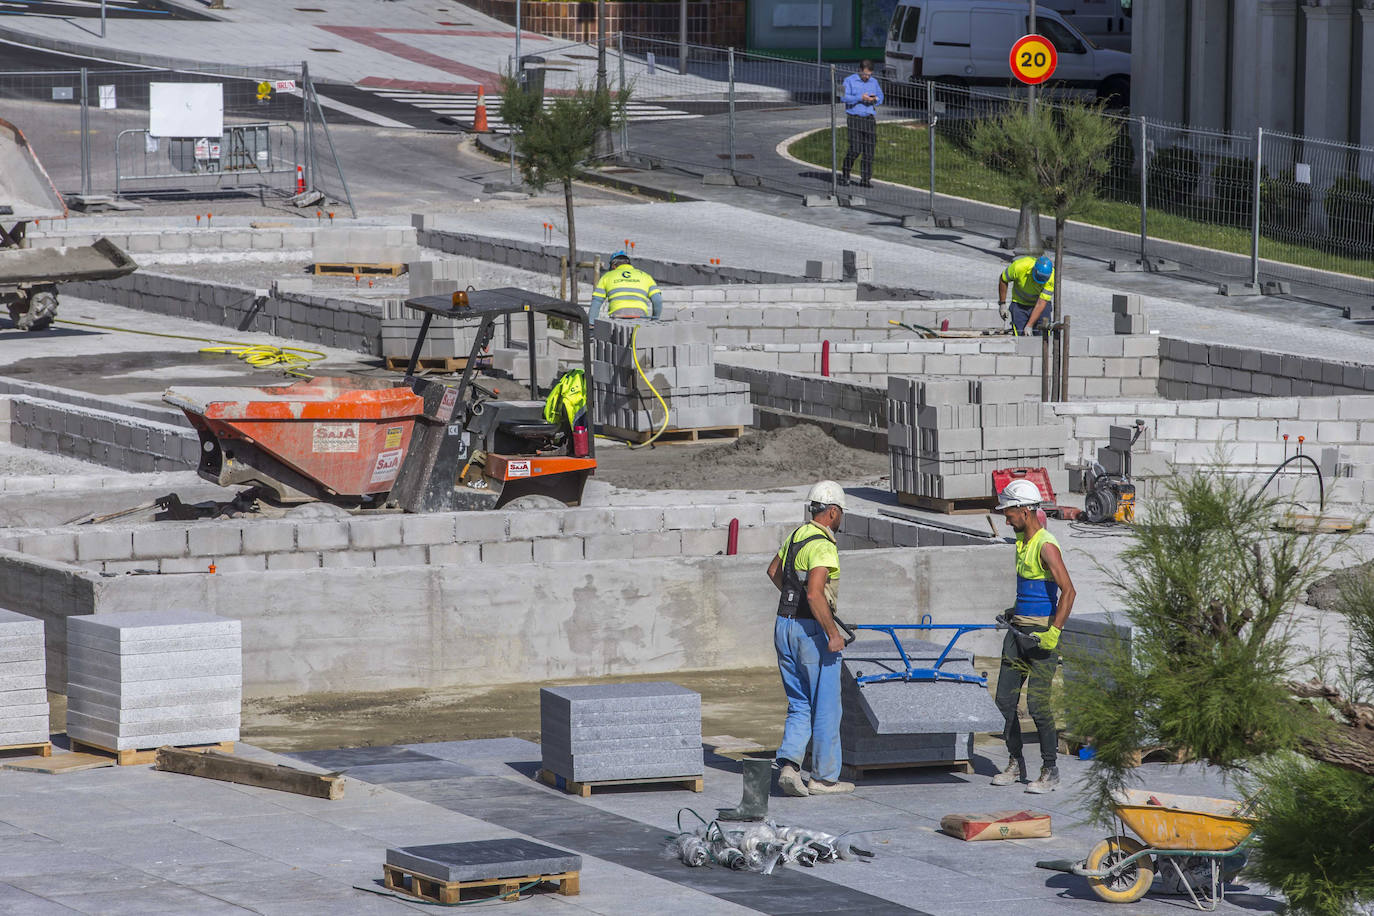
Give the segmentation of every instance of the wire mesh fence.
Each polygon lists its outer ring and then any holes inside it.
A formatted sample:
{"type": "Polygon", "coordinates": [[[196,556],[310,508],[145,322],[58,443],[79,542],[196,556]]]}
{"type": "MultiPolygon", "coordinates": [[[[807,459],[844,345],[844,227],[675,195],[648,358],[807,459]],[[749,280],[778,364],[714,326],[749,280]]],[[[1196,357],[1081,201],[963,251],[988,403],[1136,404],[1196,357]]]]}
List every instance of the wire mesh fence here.
{"type": "Polygon", "coordinates": [[[59,190],[68,195],[125,194],[150,197],[226,193],[296,195],[303,180],[329,198],[351,206],[342,174],[333,158],[322,159],[320,146],[328,143],[327,126],[301,67],[281,66],[242,68],[218,66],[199,70],[132,67],[54,71],[0,72],[0,95],[5,117],[23,131],[59,190]],[[200,90],[197,114],[222,109],[223,130],[216,132],[203,124],[188,124],[183,132],[158,120],[173,108],[167,101],[200,90]]]}
{"type": "MultiPolygon", "coordinates": [[[[693,45],[683,62],[677,43],[625,35],[621,60],[637,101],[668,101],[690,111],[696,122],[678,129],[631,120],[625,133],[627,151],[704,172],[729,171],[740,184],[760,183],[801,193],[862,196],[868,206],[899,213],[961,219],[967,224],[1007,235],[1008,210],[1020,208],[1009,176],[975,154],[970,141],[979,124],[1010,106],[1028,104],[1019,87],[984,89],[918,80],[898,84],[879,81],[886,95],[877,119],[870,184],[864,186],[863,138],[856,137],[848,176],[844,167],[852,147],[838,89],[855,69],[693,45]]],[[[1163,259],[1234,281],[1292,280],[1362,295],[1374,290],[1374,149],[1261,131],[1254,135],[1193,128],[1104,109],[1102,115],[1115,129],[1097,192],[1071,218],[1065,241],[1118,252],[1121,269],[1159,268],[1163,259]]],[[[1079,92],[1043,92],[1037,105],[1053,117],[1079,92]]],[[[1053,223],[1046,213],[1041,230],[1048,235],[1053,223]]]]}

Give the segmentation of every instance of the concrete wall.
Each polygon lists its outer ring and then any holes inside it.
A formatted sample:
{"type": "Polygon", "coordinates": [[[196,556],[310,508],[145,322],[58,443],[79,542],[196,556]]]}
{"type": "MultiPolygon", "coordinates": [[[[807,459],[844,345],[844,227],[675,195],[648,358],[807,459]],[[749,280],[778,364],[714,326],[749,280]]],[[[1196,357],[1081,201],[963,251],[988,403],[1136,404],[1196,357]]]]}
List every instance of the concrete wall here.
{"type": "Polygon", "coordinates": [[[754,344],[816,344],[825,339],[835,344],[857,341],[903,341],[916,339],[913,332],[890,324],[892,319],[916,326],[938,328],[947,319],[951,329],[989,329],[1003,326],[995,306],[981,301],[951,300],[931,304],[860,301],[854,284],[809,284],[805,285],[740,285],[663,289],[664,319],[704,323],[712,328],[716,345],[733,347],[754,344]]]}
{"type": "Polygon", "coordinates": [[[1171,399],[1200,399],[1266,397],[1317,397],[1374,392],[1374,366],[1341,362],[1253,349],[1161,338],[1159,367],[1160,393],[1171,399]]]}
{"type": "Polygon", "coordinates": [[[78,218],[44,221],[27,235],[30,248],[88,245],[103,236],[133,255],[136,261],[155,261],[161,253],[206,253],[228,251],[311,251],[317,243],[349,230],[363,232],[378,245],[396,248],[416,245],[416,233],[414,227],[382,225],[346,220],[317,222],[301,219],[270,225],[252,225],[255,221],[223,216],[202,221],[190,217],[148,218],[144,217],[78,218]]]}
{"type": "MultiPolygon", "coordinates": [[[[1042,355],[1041,339],[1002,339],[977,340],[896,340],[831,344],[829,361],[832,377],[885,387],[888,375],[910,375],[1023,378],[1027,394],[1039,396],[1042,355]]],[[[1074,337],[1070,338],[1069,398],[1157,397],[1160,366],[1158,338],[1152,335],[1130,336],[1074,337]]],[[[751,344],[733,347],[717,358],[735,366],[819,375],[822,349],[818,342],[751,344]]]]}
{"type": "MultiPolygon", "coordinates": [[[[62,690],[65,679],[65,616],[149,607],[192,607],[243,621],[245,696],[519,682],[555,678],[664,673],[686,669],[732,669],[773,664],[772,630],[777,593],[762,574],[763,556],[595,560],[527,566],[514,578],[508,568],[460,563],[418,568],[344,568],[220,573],[213,575],[103,576],[80,567],[0,550],[0,605],[46,620],[48,636],[50,688],[62,690]]],[[[1012,547],[999,543],[983,546],[845,551],[840,594],[840,612],[851,622],[916,622],[927,612],[938,622],[987,621],[1008,603],[1014,593],[1012,547]]],[[[995,638],[966,646],[982,654],[995,654],[995,638]]]]}
{"type": "Polygon", "coordinates": [[[717,377],[748,383],[754,410],[756,427],[768,429],[810,422],[823,428],[838,440],[852,447],[882,453],[888,450],[887,427],[887,391],[885,381],[882,387],[854,381],[740,366],[716,362],[717,377]]]}
{"type": "Polygon", "coordinates": [[[3,423],[7,440],[19,446],[79,459],[134,473],[194,469],[199,461],[199,438],[187,424],[175,425],[135,416],[24,396],[0,397],[4,407],[3,423]]]}
{"type": "Polygon", "coordinates": [[[275,336],[373,355],[380,355],[383,304],[301,293],[277,293],[257,304],[255,289],[141,270],[126,277],[110,280],[64,283],[61,290],[67,295],[244,330],[261,331],[275,336]]]}

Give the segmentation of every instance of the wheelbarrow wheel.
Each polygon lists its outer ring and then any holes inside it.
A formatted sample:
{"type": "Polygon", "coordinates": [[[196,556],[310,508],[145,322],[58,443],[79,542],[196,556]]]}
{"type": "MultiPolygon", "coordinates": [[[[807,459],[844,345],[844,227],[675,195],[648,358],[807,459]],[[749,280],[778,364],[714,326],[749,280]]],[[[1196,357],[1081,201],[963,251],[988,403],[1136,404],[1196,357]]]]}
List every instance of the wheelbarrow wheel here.
{"type": "MultiPolygon", "coordinates": [[[[1088,881],[1095,894],[1105,901],[1116,903],[1129,903],[1137,901],[1147,893],[1154,879],[1153,860],[1146,855],[1134,861],[1116,877],[1096,878],[1089,877],[1088,881]]],[[[1103,870],[1111,868],[1114,864],[1146,848],[1143,844],[1129,837],[1104,838],[1090,852],[1084,864],[1087,870],[1103,870]]]]}

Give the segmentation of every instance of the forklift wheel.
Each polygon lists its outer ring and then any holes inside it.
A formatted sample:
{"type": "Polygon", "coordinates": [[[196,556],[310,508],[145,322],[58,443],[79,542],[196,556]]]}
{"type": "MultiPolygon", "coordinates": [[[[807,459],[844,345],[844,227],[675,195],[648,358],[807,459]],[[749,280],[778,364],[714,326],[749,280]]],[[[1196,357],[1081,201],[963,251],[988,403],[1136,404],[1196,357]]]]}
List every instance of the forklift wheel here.
{"type": "Polygon", "coordinates": [[[1116,499],[1112,493],[1102,490],[1094,490],[1086,495],[1084,505],[1083,516],[1085,521],[1094,524],[1101,524],[1114,518],[1116,510],[1116,499]]]}

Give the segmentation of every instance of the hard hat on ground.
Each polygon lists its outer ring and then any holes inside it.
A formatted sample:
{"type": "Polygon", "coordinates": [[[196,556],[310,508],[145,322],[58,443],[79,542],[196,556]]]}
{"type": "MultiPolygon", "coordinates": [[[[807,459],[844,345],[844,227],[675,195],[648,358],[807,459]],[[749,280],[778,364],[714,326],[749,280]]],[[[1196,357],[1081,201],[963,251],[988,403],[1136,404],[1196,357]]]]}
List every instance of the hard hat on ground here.
{"type": "Polygon", "coordinates": [[[1023,479],[1012,480],[1001,492],[997,508],[1002,509],[1017,507],[1031,507],[1039,505],[1044,500],[1037,486],[1029,480],[1023,479]]]}
{"type": "Polygon", "coordinates": [[[1035,281],[1039,283],[1044,283],[1049,280],[1053,273],[1054,267],[1052,259],[1047,256],[1041,256],[1035,262],[1032,269],[1032,276],[1035,281]]]}
{"type": "Polygon", "coordinates": [[[614,266],[620,261],[624,261],[625,263],[629,263],[630,259],[628,255],[623,249],[614,253],[610,258],[609,265],[614,266]]]}
{"type": "Polygon", "coordinates": [[[807,500],[810,505],[828,506],[833,505],[838,506],[842,511],[846,511],[845,495],[843,489],[836,482],[829,480],[822,480],[813,485],[808,494],[807,500]]]}

